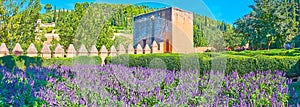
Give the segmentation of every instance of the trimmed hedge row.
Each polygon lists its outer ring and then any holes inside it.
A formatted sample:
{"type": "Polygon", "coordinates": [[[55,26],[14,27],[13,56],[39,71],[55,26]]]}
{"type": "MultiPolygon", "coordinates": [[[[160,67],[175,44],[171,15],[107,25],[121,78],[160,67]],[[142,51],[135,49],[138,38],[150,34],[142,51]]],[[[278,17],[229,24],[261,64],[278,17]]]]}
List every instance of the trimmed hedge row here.
{"type": "Polygon", "coordinates": [[[97,57],[80,56],[81,57],[67,58],[57,58],[45,59],[41,57],[37,57],[19,56],[13,56],[9,55],[9,56],[0,57],[0,64],[7,67],[7,68],[11,69],[15,67],[22,68],[20,69],[24,69],[27,67],[32,65],[33,66],[45,66],[43,67],[54,65],[58,65],[71,66],[74,64],[95,64],[100,65],[102,62],[101,58],[96,56],[97,57]]]}
{"type": "Polygon", "coordinates": [[[236,55],[251,56],[263,55],[272,56],[299,56],[300,54],[300,49],[296,48],[295,49],[287,50],[283,49],[279,49],[265,50],[256,50],[258,51],[248,50],[239,52],[233,51],[229,51],[225,52],[225,54],[236,55]]]}
{"type": "MultiPolygon", "coordinates": [[[[228,73],[237,70],[240,74],[244,74],[249,72],[258,70],[262,71],[269,70],[282,70],[287,72],[287,76],[296,76],[300,75],[300,56],[274,56],[258,55],[250,57],[248,56],[234,55],[230,55],[214,53],[200,53],[198,54],[162,54],[154,54],[130,55],[126,54],[114,57],[107,57],[105,60],[106,64],[120,64],[132,67],[135,66],[139,66],[153,68],[165,68],[169,70],[181,70],[196,69],[201,71],[220,70],[224,70],[228,73]]],[[[71,66],[76,63],[87,64],[95,64],[100,65],[102,61],[100,57],[90,57],[84,56],[72,58],[58,58],[44,59],[40,57],[14,56],[5,56],[0,58],[0,64],[5,66],[11,69],[14,67],[25,68],[31,65],[40,66],[62,65],[71,66]]]]}
{"type": "Polygon", "coordinates": [[[287,76],[295,76],[300,75],[299,63],[300,57],[296,56],[274,56],[258,55],[250,57],[249,56],[233,55],[213,53],[199,53],[197,54],[190,54],[186,55],[180,54],[151,54],[137,55],[127,54],[114,57],[107,57],[105,61],[107,65],[108,64],[120,64],[132,67],[135,66],[140,66],[144,67],[157,68],[165,66],[166,69],[171,70],[179,70],[196,69],[201,71],[220,70],[225,70],[226,73],[237,70],[240,74],[244,74],[253,71],[278,70],[282,70],[287,72],[287,76]],[[160,63],[154,63],[158,61],[160,63]]]}
{"type": "Polygon", "coordinates": [[[81,64],[96,65],[101,65],[102,61],[101,57],[95,56],[91,57],[87,56],[77,56],[79,57],[69,58],[58,58],[44,59],[44,61],[42,65],[43,66],[50,66],[55,64],[56,65],[60,64],[66,66],[71,66],[75,64],[81,64]]]}

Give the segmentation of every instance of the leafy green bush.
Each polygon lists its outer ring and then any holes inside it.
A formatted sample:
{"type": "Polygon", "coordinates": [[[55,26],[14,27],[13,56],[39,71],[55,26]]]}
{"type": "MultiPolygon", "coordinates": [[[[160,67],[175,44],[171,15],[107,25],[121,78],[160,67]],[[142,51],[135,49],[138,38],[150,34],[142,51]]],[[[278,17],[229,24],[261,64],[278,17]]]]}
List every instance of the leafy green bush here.
{"type": "Polygon", "coordinates": [[[72,66],[74,64],[85,64],[92,65],[97,64],[95,65],[100,65],[102,62],[101,58],[96,56],[94,57],[82,56],[78,56],[80,57],[68,58],[58,58],[44,59],[42,65],[43,66],[59,65],[70,66],[72,66]]]}
{"type": "Polygon", "coordinates": [[[296,56],[272,56],[262,55],[248,56],[227,54],[215,53],[203,53],[205,54],[199,53],[201,54],[149,54],[137,55],[127,54],[114,57],[109,57],[105,59],[106,64],[120,64],[132,67],[135,66],[148,67],[151,65],[150,62],[155,59],[159,59],[163,61],[165,66],[169,70],[177,70],[196,69],[201,71],[220,70],[225,70],[228,75],[232,71],[238,71],[239,74],[245,74],[257,70],[261,71],[272,70],[272,71],[277,70],[282,70],[286,72],[287,76],[291,76],[300,75],[299,71],[299,63],[300,57],[296,56]]]}
{"type": "Polygon", "coordinates": [[[46,30],[47,33],[52,33],[52,30],[55,28],[53,27],[50,27],[46,28],[46,30]]]}
{"type": "Polygon", "coordinates": [[[71,66],[74,64],[85,64],[94,65],[92,64],[100,65],[102,62],[101,58],[96,56],[94,57],[83,56],[71,58],[57,58],[45,59],[41,57],[37,57],[19,56],[13,56],[9,55],[9,56],[0,57],[0,65],[3,65],[10,69],[13,69],[15,66],[24,70],[26,67],[31,66],[47,66],[56,65],[71,66]]]}
{"type": "Polygon", "coordinates": [[[299,56],[300,52],[300,50],[296,48],[295,49],[287,50],[283,49],[279,49],[265,50],[259,50],[255,51],[249,50],[240,52],[230,51],[224,52],[225,54],[234,55],[252,56],[262,55],[273,56],[299,56]]]}

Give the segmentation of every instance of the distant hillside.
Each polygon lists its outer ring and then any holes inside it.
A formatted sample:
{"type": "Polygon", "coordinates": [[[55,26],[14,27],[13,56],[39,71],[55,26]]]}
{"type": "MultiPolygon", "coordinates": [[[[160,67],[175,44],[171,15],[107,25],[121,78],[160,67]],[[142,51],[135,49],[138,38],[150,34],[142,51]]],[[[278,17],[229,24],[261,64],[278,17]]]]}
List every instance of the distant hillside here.
{"type": "MultiPolygon", "coordinates": [[[[134,23],[133,21],[133,17],[138,15],[154,11],[159,9],[158,7],[164,7],[158,4],[151,7],[141,4],[136,5],[120,4],[107,4],[85,3],[76,3],[74,9],[76,10],[68,11],[60,11],[54,10],[47,12],[49,13],[42,14],[43,21],[49,22],[53,21],[57,22],[56,28],[58,32],[62,39],[63,40],[59,42],[66,47],[74,41],[71,41],[75,35],[81,34],[88,35],[95,35],[95,33],[100,31],[100,35],[107,36],[112,39],[114,33],[118,33],[133,34],[133,27],[134,23]],[[109,18],[107,23],[104,27],[110,27],[100,30],[103,26],[96,24],[104,20],[90,18],[93,17],[100,17],[96,15],[105,16],[106,12],[105,14],[106,9],[113,9],[114,13],[112,13],[110,18],[109,18]],[[89,27],[90,30],[82,31],[78,31],[78,27],[85,27],[83,26],[89,27]],[[89,9],[89,6],[93,6],[94,9],[89,9]],[[111,33],[109,29],[113,29],[111,33]]],[[[233,27],[220,21],[214,20],[207,17],[196,14],[194,14],[194,41],[195,47],[204,46],[209,46],[207,39],[203,31],[214,31],[217,29],[221,31],[225,32],[233,27]]],[[[94,43],[89,41],[85,41],[88,43],[94,43]]],[[[103,43],[106,44],[108,43],[103,43]]],[[[101,47],[96,47],[99,48],[101,47]]]]}

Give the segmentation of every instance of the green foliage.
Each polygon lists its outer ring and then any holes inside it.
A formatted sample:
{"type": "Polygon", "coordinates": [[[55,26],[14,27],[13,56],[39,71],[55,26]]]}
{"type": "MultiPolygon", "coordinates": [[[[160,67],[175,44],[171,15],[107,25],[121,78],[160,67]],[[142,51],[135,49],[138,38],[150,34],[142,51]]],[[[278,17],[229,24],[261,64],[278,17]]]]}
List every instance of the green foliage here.
{"type": "MultiPolygon", "coordinates": [[[[174,54],[160,54],[136,55],[128,54],[130,55],[124,54],[126,55],[122,55],[114,57],[111,58],[111,57],[106,58],[105,62],[108,63],[119,64],[126,65],[132,67],[134,66],[149,67],[150,63],[153,59],[159,59],[163,61],[166,66],[166,69],[173,70],[181,70],[181,66],[190,65],[190,67],[194,67],[192,66],[196,64],[187,64],[181,65],[181,61],[185,61],[183,60],[188,59],[195,57],[199,57],[192,54],[188,55],[174,54]]],[[[210,57],[207,55],[200,55],[199,60],[200,60],[199,62],[208,64],[210,64],[206,62],[206,58],[210,57]],[[204,58],[203,59],[203,60],[200,59],[204,58]]],[[[207,67],[200,66],[200,69],[204,70],[207,67]]],[[[197,66],[193,68],[198,68],[198,65],[195,65],[197,66]]],[[[186,62],[188,62],[187,60],[186,62]]]]}
{"type": "Polygon", "coordinates": [[[5,15],[0,15],[1,19],[0,34],[0,42],[8,44],[8,48],[10,49],[14,48],[12,44],[20,43],[21,44],[28,44],[37,42],[39,42],[35,40],[35,26],[36,20],[40,18],[40,13],[38,12],[42,9],[41,5],[40,0],[31,0],[29,3],[27,0],[23,0],[15,1],[9,0],[4,2],[6,3],[4,5],[3,2],[5,1],[1,1],[0,5],[1,9],[0,7],[1,14],[6,13],[5,15]],[[4,6],[5,8],[1,7],[4,6]]]}
{"type": "Polygon", "coordinates": [[[253,12],[236,21],[235,23],[237,27],[236,28],[236,32],[242,34],[243,37],[250,43],[250,47],[253,49],[263,48],[261,47],[266,46],[270,49],[271,44],[275,44],[275,48],[282,48],[284,43],[291,41],[291,39],[297,36],[298,30],[297,28],[299,25],[296,20],[295,17],[299,15],[300,14],[296,13],[297,9],[297,4],[298,3],[293,0],[289,1],[284,0],[280,1],[258,1],[256,0],[254,5],[249,6],[252,8],[253,12]]]}
{"type": "Polygon", "coordinates": [[[46,27],[46,32],[49,33],[51,33],[54,28],[52,27],[48,27],[47,29],[46,27]]]}
{"type": "Polygon", "coordinates": [[[47,12],[41,15],[42,23],[51,23],[55,20],[53,20],[53,15],[51,15],[55,12],[54,11],[50,11],[48,12],[47,12]]]}
{"type": "Polygon", "coordinates": [[[113,13],[110,23],[115,29],[116,27],[115,31],[122,30],[127,31],[127,33],[131,33],[132,35],[133,31],[134,24],[133,21],[133,17],[138,15],[150,12],[155,10],[155,9],[147,7],[148,6],[131,5],[118,5],[120,6],[116,6],[117,10],[115,13],[113,13]]]}
{"type": "Polygon", "coordinates": [[[122,44],[123,45],[125,49],[129,46],[128,45],[133,43],[132,39],[122,36],[115,36],[114,43],[113,45],[117,48],[122,44]]]}
{"type": "Polygon", "coordinates": [[[242,37],[238,36],[238,35],[235,31],[232,26],[228,25],[225,25],[227,29],[225,30],[227,31],[223,31],[223,36],[225,44],[225,46],[232,48],[232,49],[236,46],[243,46],[246,44],[243,44],[243,40],[244,40],[242,37]]]}
{"type": "Polygon", "coordinates": [[[300,35],[297,36],[292,39],[292,46],[295,47],[300,47],[300,35]]]}
{"type": "Polygon", "coordinates": [[[194,39],[193,37],[194,43],[194,47],[201,47],[208,46],[208,42],[204,34],[203,35],[203,31],[201,31],[197,25],[194,25],[193,29],[194,33],[194,39]]]}
{"type": "Polygon", "coordinates": [[[109,5],[106,7],[102,7],[99,3],[99,5],[95,3],[89,3],[87,8],[82,8],[85,7],[85,4],[79,4],[75,5],[76,7],[75,13],[76,12],[81,12],[83,13],[78,13],[78,16],[82,16],[78,18],[80,18],[80,23],[78,23],[78,25],[76,29],[76,32],[74,32],[74,44],[76,48],[79,48],[83,43],[86,47],[90,47],[93,45],[99,44],[104,45],[111,46],[111,43],[113,35],[113,31],[107,23],[109,16],[110,18],[110,13],[107,15],[103,14],[106,12],[105,8],[108,10],[112,10],[109,12],[114,12],[110,6],[109,5]],[[101,42],[103,43],[98,43],[101,42]]]}
{"type": "Polygon", "coordinates": [[[109,49],[113,44],[113,40],[114,32],[118,30],[129,30],[132,34],[133,24],[133,16],[143,13],[149,12],[150,9],[140,6],[127,5],[119,4],[103,4],[83,2],[84,3],[75,3],[75,10],[70,12],[65,12],[61,11],[57,12],[57,25],[56,29],[57,29],[61,39],[59,43],[65,47],[65,48],[69,46],[69,44],[74,44],[77,49],[81,44],[85,44],[86,47],[90,47],[92,45],[96,45],[99,50],[103,44],[109,49]]]}
{"type": "MultiPolygon", "coordinates": [[[[289,91],[291,91],[293,90],[294,87],[297,94],[296,98],[297,96],[298,100],[300,97],[299,92],[300,94],[300,82],[298,81],[296,82],[295,82],[290,85],[289,86],[289,91]]],[[[292,100],[293,99],[289,100],[289,103],[294,104],[298,103],[297,102],[292,100]]]]}
{"type": "Polygon", "coordinates": [[[71,58],[57,58],[45,59],[40,57],[36,57],[20,56],[19,57],[15,56],[10,56],[10,55],[8,56],[0,57],[0,64],[7,67],[7,68],[12,69],[16,67],[21,68],[25,68],[31,66],[44,66],[46,67],[54,65],[71,66],[75,64],[84,64],[95,65],[99,65],[103,62],[102,61],[100,57],[94,57],[82,56],[71,58]]]}
{"type": "Polygon", "coordinates": [[[105,61],[106,63],[121,64],[132,67],[135,66],[149,67],[151,60],[156,59],[161,59],[169,70],[197,69],[203,72],[213,70],[225,70],[227,74],[233,71],[237,71],[241,74],[250,73],[248,72],[259,70],[259,71],[272,70],[282,70],[286,72],[287,76],[291,76],[300,75],[298,64],[299,66],[300,57],[290,56],[272,56],[264,55],[258,54],[254,56],[240,55],[234,55],[233,53],[229,54],[223,53],[225,54],[215,53],[203,53],[205,54],[199,53],[201,54],[187,54],[189,55],[183,54],[159,54],[137,55],[122,55],[114,57],[108,57],[105,61]]]}
{"type": "Polygon", "coordinates": [[[109,48],[110,50],[110,48],[113,44],[113,39],[112,39],[114,35],[113,33],[113,29],[107,24],[105,24],[100,33],[97,39],[96,46],[99,50],[104,44],[108,50],[109,48]]]}
{"type": "Polygon", "coordinates": [[[248,57],[259,55],[275,56],[299,56],[300,52],[300,50],[298,49],[287,50],[283,49],[274,49],[270,50],[266,50],[252,51],[248,50],[240,52],[229,51],[225,52],[224,53],[232,55],[237,55],[250,56],[248,57]]]}
{"type": "MultiPolygon", "coordinates": [[[[1,19],[4,19],[4,24],[7,27],[1,26],[1,29],[7,29],[2,31],[1,35],[6,35],[1,37],[1,42],[10,43],[13,43],[7,46],[11,49],[13,48],[14,44],[18,42],[23,45],[25,40],[28,46],[29,45],[28,41],[35,44],[39,44],[43,43],[44,39],[42,39],[45,33],[50,33],[52,28],[47,28],[39,32],[34,32],[36,26],[33,26],[32,23],[35,23],[37,19],[42,19],[43,23],[49,23],[56,22],[56,26],[55,28],[60,37],[60,41],[57,42],[62,45],[66,50],[69,44],[74,44],[77,49],[82,43],[89,47],[96,44],[99,50],[103,44],[108,48],[113,44],[113,33],[116,32],[127,33],[132,34],[134,25],[133,18],[135,16],[146,13],[156,10],[155,8],[150,8],[146,6],[117,4],[103,4],[83,2],[84,3],[76,3],[73,11],[64,11],[58,10],[54,7],[54,11],[51,11],[53,7],[51,4],[46,4],[43,8],[46,9],[46,13],[40,14],[39,12],[42,8],[40,3],[39,0],[35,1],[29,1],[30,6],[29,4],[24,11],[14,11],[22,6],[9,4],[7,10],[0,8],[0,14],[16,12],[18,14],[14,14],[6,16],[1,15],[1,19]]],[[[211,39],[210,35],[216,35],[209,33],[217,29],[226,32],[228,25],[209,18],[198,15],[195,15],[194,38],[195,46],[207,46],[213,43],[220,43],[213,40],[209,40],[211,39]]],[[[22,4],[28,0],[24,0],[18,4],[22,4]]],[[[221,31],[217,33],[222,34],[221,31]]],[[[228,33],[227,35],[233,35],[228,33]]]]}
{"type": "Polygon", "coordinates": [[[0,1],[0,20],[2,20],[4,16],[5,12],[4,3],[4,1],[0,1]]]}
{"type": "Polygon", "coordinates": [[[100,57],[93,57],[83,56],[79,56],[81,57],[69,58],[59,58],[43,59],[42,67],[43,66],[59,65],[70,66],[71,66],[75,64],[80,64],[95,65],[99,65],[103,62],[102,61],[100,57]]]}
{"type": "Polygon", "coordinates": [[[50,49],[53,53],[56,47],[59,43],[59,41],[53,38],[52,39],[50,49]]]}
{"type": "Polygon", "coordinates": [[[242,42],[242,38],[238,36],[237,35],[232,25],[226,24],[226,23],[211,19],[207,17],[198,15],[199,14],[194,14],[194,19],[193,24],[194,24],[193,28],[194,34],[194,47],[200,47],[213,46],[217,48],[219,47],[217,46],[222,46],[219,48],[225,48],[225,46],[233,48],[233,47],[243,45],[242,42]]]}
{"type": "Polygon", "coordinates": [[[56,31],[59,35],[60,39],[59,44],[60,44],[64,47],[65,51],[69,45],[69,44],[73,44],[74,38],[74,34],[80,20],[81,19],[77,16],[78,14],[78,13],[73,11],[71,12],[66,12],[60,11],[56,13],[56,12],[56,10],[54,15],[53,16],[55,20],[56,18],[56,31]],[[56,17],[55,13],[56,14],[58,15],[56,17]]]}
{"type": "Polygon", "coordinates": [[[193,28],[194,34],[193,32],[194,40],[194,46],[197,47],[211,46],[213,43],[213,39],[218,38],[215,36],[220,36],[220,34],[222,34],[218,28],[218,25],[222,23],[221,22],[214,20],[211,19],[205,16],[201,16],[195,13],[193,23],[194,24],[193,28]],[[218,34],[215,34],[216,33],[218,34]]]}
{"type": "Polygon", "coordinates": [[[0,64],[7,67],[7,68],[12,69],[15,67],[21,68],[25,68],[31,66],[41,66],[43,61],[42,58],[38,57],[34,57],[20,56],[21,57],[11,56],[10,55],[8,56],[0,57],[0,62],[1,62],[0,64]]]}
{"type": "Polygon", "coordinates": [[[46,12],[50,12],[51,8],[52,10],[52,5],[48,3],[46,5],[45,3],[44,9],[46,9],[46,12]]]}

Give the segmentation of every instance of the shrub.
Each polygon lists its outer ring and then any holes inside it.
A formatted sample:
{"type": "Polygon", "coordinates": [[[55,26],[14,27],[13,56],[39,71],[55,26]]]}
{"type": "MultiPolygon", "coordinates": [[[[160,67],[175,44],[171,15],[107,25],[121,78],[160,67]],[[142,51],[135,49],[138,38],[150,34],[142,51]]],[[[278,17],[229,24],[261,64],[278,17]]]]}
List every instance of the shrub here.
{"type": "Polygon", "coordinates": [[[273,49],[271,50],[264,50],[254,51],[250,50],[238,52],[232,51],[228,51],[224,53],[231,55],[236,55],[251,56],[263,55],[272,56],[298,56],[300,53],[299,49],[288,50],[282,49],[273,49]]]}
{"type": "Polygon", "coordinates": [[[68,66],[72,66],[74,64],[85,64],[94,65],[92,64],[100,65],[102,62],[101,58],[96,56],[95,57],[81,56],[80,57],[68,58],[56,58],[46,59],[42,59],[44,60],[42,64],[42,66],[60,65],[68,66]]]}
{"type": "Polygon", "coordinates": [[[271,56],[263,55],[247,56],[227,54],[211,53],[198,54],[154,54],[132,55],[127,54],[114,57],[109,57],[105,60],[106,64],[120,64],[132,67],[134,66],[149,67],[151,60],[156,59],[161,59],[165,63],[167,70],[180,70],[193,69],[197,69],[201,71],[207,71],[214,70],[218,71],[221,70],[225,70],[227,74],[231,71],[238,71],[239,74],[243,74],[258,70],[282,70],[286,72],[288,76],[293,76],[300,75],[299,70],[299,61],[300,57],[294,56],[271,56]]]}
{"type": "Polygon", "coordinates": [[[57,65],[72,66],[72,65],[77,63],[82,64],[94,64],[99,65],[103,62],[102,61],[100,57],[93,57],[83,56],[71,58],[57,58],[45,59],[41,57],[37,57],[19,56],[13,56],[9,55],[9,56],[0,57],[0,65],[2,65],[8,68],[8,69],[12,69],[15,67],[16,67],[20,68],[24,70],[26,67],[31,66],[48,66],[57,65]]]}

